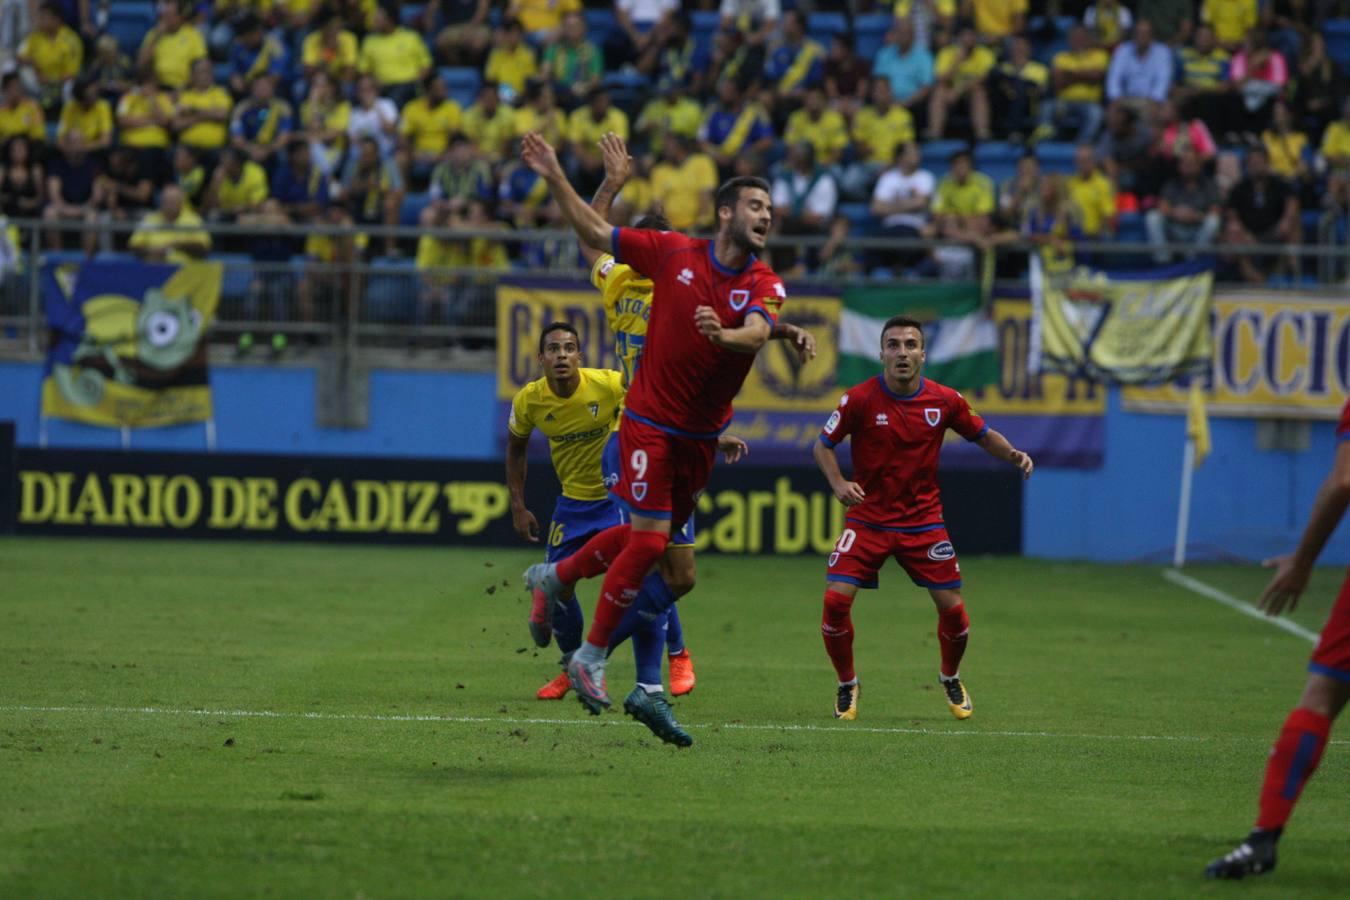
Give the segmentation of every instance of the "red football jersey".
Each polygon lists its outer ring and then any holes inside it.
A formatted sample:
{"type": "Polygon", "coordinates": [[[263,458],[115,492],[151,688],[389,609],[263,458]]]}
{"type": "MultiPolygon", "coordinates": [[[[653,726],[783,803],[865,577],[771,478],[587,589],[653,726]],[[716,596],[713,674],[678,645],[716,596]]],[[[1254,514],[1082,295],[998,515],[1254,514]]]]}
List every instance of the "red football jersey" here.
{"type": "Polygon", "coordinates": [[[880,375],[847,390],[827,422],[819,439],[832,448],[847,436],[852,435],[853,480],[861,486],[866,496],[863,502],[849,509],[847,517],[882,528],[919,528],[943,522],[937,474],[941,444],[948,428],[970,441],[979,440],[989,429],[959,392],[923,377],[915,393],[903,396],[893,393],[880,375]]]}
{"type": "Polygon", "coordinates": [[[643,352],[626,401],[626,414],[668,431],[696,437],[716,438],[732,418],[732,402],[754,362],[754,355],[719,348],[697,330],[694,318],[696,306],[707,305],[716,310],[724,327],[739,328],[751,314],[760,314],[774,325],[786,294],[783,284],[770,267],[753,257],[742,270],[730,270],[716,261],[710,240],[690,238],[678,233],[614,228],[612,241],[615,259],[653,280],[652,305],[643,352]]]}

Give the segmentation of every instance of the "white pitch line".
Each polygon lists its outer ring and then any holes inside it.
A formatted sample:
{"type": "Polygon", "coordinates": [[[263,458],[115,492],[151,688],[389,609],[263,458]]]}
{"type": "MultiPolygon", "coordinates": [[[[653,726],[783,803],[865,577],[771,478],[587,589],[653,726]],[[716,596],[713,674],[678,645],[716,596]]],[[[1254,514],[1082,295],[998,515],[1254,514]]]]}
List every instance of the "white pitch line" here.
{"type": "MultiPolygon", "coordinates": [[[[618,725],[638,727],[639,723],[616,719],[587,718],[565,719],[523,717],[447,716],[404,714],[356,714],[309,712],[284,712],[253,710],[197,710],[144,707],[15,706],[0,706],[0,712],[164,715],[230,718],[303,719],[337,721],[400,722],[580,726],[618,725]]],[[[885,727],[846,727],[805,724],[750,724],[733,722],[729,723],[690,723],[687,728],[774,732],[853,733],[919,735],[949,737],[996,737],[1139,741],[1203,742],[1210,739],[1196,736],[1085,734],[1028,731],[994,731],[885,727]]]]}
{"type": "Polygon", "coordinates": [[[1250,617],[1267,623],[1314,644],[1320,639],[1318,635],[1285,618],[1271,617],[1250,604],[1243,602],[1220,590],[1174,569],[1164,569],[1162,574],[1165,579],[1171,582],[1250,617]]]}

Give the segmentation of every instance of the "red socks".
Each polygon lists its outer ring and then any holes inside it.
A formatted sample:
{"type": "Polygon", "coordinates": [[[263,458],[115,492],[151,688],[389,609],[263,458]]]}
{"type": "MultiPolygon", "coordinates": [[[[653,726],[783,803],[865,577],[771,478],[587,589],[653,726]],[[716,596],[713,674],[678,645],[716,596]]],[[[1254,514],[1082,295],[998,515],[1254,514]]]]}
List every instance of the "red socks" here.
{"type": "Polygon", "coordinates": [[[1256,828],[1263,830],[1282,828],[1290,816],[1304,786],[1316,769],[1327,741],[1332,720],[1307,709],[1295,708],[1286,720],[1269,758],[1260,797],[1260,807],[1256,828]]]}
{"type": "Polygon", "coordinates": [[[558,578],[565,584],[571,585],[606,572],[623,549],[629,538],[630,525],[622,524],[610,528],[597,534],[578,551],[571,556],[558,562],[556,571],[558,578]]]}
{"type": "Polygon", "coordinates": [[[939,612],[939,622],[937,632],[940,644],[941,656],[941,674],[951,678],[957,674],[966,646],[970,621],[962,601],[955,606],[939,612]]]}
{"type": "MultiPolygon", "coordinates": [[[[592,645],[602,648],[608,647],[611,635],[638,594],[641,583],[664,552],[669,539],[669,535],[654,531],[629,530],[626,545],[609,566],[587,640],[592,645]]],[[[610,529],[589,542],[573,559],[585,556],[585,552],[602,537],[618,529],[610,529]]],[[[562,576],[560,563],[558,575],[562,576]]],[[[626,531],[630,526],[622,526],[626,531]]]]}
{"type": "Polygon", "coordinates": [[[831,659],[840,682],[845,683],[853,681],[856,677],[853,655],[853,630],[850,613],[854,599],[834,590],[827,590],[825,594],[821,630],[826,650],[831,659]]]}

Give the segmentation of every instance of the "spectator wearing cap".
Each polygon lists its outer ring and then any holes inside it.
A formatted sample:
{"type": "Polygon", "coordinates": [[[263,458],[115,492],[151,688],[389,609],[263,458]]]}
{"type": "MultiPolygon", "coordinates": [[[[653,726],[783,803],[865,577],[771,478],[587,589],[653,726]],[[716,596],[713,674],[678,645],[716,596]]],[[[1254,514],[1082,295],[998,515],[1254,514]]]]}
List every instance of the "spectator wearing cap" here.
{"type": "Polygon", "coordinates": [[[563,17],[558,39],[547,46],[543,55],[541,77],[551,80],[563,108],[570,110],[581,104],[592,88],[600,85],[604,67],[604,57],[599,47],[587,38],[585,20],[580,13],[570,13],[563,17]]]}
{"type": "Polygon", "coordinates": [[[339,92],[333,76],[323,69],[316,71],[310,82],[308,96],[300,106],[299,137],[309,142],[313,163],[328,175],[333,173],[347,149],[347,133],[350,126],[352,106],[339,92]]]}
{"type": "Polygon", "coordinates": [[[1169,244],[1181,244],[1197,247],[1207,247],[1213,244],[1222,224],[1221,196],[1214,179],[1204,173],[1199,155],[1188,151],[1179,158],[1177,175],[1164,186],[1159,196],[1158,205],[1145,214],[1145,224],[1150,243],[1155,246],[1154,259],[1160,264],[1165,264],[1171,260],[1171,253],[1165,246],[1169,244]]]}
{"type": "MultiPolygon", "coordinates": [[[[513,139],[530,132],[537,132],[554,147],[562,146],[566,134],[567,116],[556,104],[553,87],[547,80],[535,79],[527,83],[522,105],[514,113],[513,139]]],[[[513,159],[516,154],[509,154],[513,159]]]]}
{"type": "Polygon", "coordinates": [[[250,14],[239,19],[235,39],[231,42],[228,55],[229,67],[228,85],[236,97],[242,97],[248,94],[253,80],[262,75],[284,76],[286,69],[286,51],[280,41],[266,33],[262,20],[250,14]]]}
{"type": "MultiPolygon", "coordinates": [[[[1245,160],[1246,175],[1229,191],[1225,208],[1226,218],[1224,243],[1249,246],[1257,245],[1295,247],[1300,241],[1299,205],[1296,193],[1289,184],[1270,170],[1270,161],[1264,147],[1254,147],[1247,152],[1245,160]]],[[[1285,275],[1296,277],[1298,273],[1298,261],[1296,256],[1281,257],[1243,253],[1237,256],[1237,262],[1242,278],[1249,283],[1263,283],[1271,269],[1283,270],[1285,275]]]]}
{"type": "Polygon", "coordinates": [[[160,3],[160,21],[146,34],[138,53],[137,68],[151,66],[158,81],[163,87],[173,90],[179,89],[188,84],[192,62],[207,56],[205,41],[198,30],[186,23],[176,2],[160,3]]]}
{"type": "Polygon", "coordinates": [[[77,82],[70,98],[62,108],[56,137],[58,146],[62,151],[77,149],[96,155],[101,154],[111,146],[114,135],[114,125],[111,105],[101,97],[98,82],[86,77],[77,82]]]}
{"type": "Polygon", "coordinates": [[[987,140],[990,136],[990,104],[985,84],[986,78],[996,64],[996,57],[990,49],[977,43],[977,35],[973,28],[967,26],[960,29],[956,44],[943,48],[939,53],[934,68],[937,81],[928,103],[928,139],[939,139],[945,136],[948,112],[963,109],[968,112],[976,140],[987,140]]]}
{"type": "Polygon", "coordinates": [[[464,113],[461,126],[462,131],[476,147],[480,154],[495,161],[501,159],[507,152],[515,133],[515,115],[513,110],[501,101],[498,85],[491,81],[485,81],[480,88],[476,102],[464,113]]]}
{"type": "Polygon", "coordinates": [[[17,57],[31,90],[38,96],[40,104],[53,120],[58,114],[66,87],[79,73],[83,63],[84,47],[78,35],[63,23],[56,3],[47,2],[40,5],[36,20],[36,27],[18,47],[17,57]]]}
{"type": "Polygon", "coordinates": [[[769,54],[766,67],[766,75],[779,101],[788,100],[790,105],[800,104],[807,89],[822,84],[826,54],[825,48],[817,42],[807,37],[805,18],[799,10],[794,9],[786,12],[782,19],[782,40],[769,54]]]}
{"type": "Polygon", "coordinates": [[[269,169],[276,165],[274,158],[289,143],[294,124],[292,108],[289,103],[275,96],[276,77],[264,74],[253,81],[250,96],[236,107],[230,125],[231,143],[242,150],[254,161],[269,169]]]}
{"type": "Polygon", "coordinates": [[[229,140],[229,126],[234,103],[230,92],[215,83],[213,67],[209,60],[198,60],[193,66],[191,83],[178,95],[174,125],[180,143],[190,148],[211,165],[229,140]]]}
{"type": "Polygon", "coordinates": [[[145,215],[134,231],[129,242],[130,249],[142,259],[153,262],[183,263],[204,257],[211,247],[211,237],[202,227],[202,220],[185,202],[181,189],[174,185],[167,185],[161,190],[158,209],[145,215]]]}
{"type": "Polygon", "coordinates": [[[529,34],[531,41],[541,46],[554,39],[561,25],[563,16],[572,12],[579,12],[582,8],[581,0],[510,0],[507,10],[507,16],[518,20],[525,32],[529,34]]]}
{"type": "Polygon", "coordinates": [[[757,106],[745,103],[735,81],[725,78],[718,84],[718,102],[708,112],[700,129],[699,138],[705,152],[715,160],[720,170],[724,172],[731,169],[736,158],[746,153],[763,153],[772,147],[775,136],[771,126],[757,106]]]}
{"type": "Polygon", "coordinates": [[[1235,52],[1241,48],[1248,33],[1258,25],[1260,12],[1257,0],[1203,0],[1200,12],[1200,20],[1214,27],[1218,43],[1231,52],[1235,52]]]}
{"type": "Polygon", "coordinates": [[[526,81],[538,74],[538,65],[534,51],[523,39],[523,28],[517,20],[508,20],[502,27],[496,39],[496,45],[489,54],[484,70],[484,79],[496,82],[508,91],[508,101],[523,92],[526,81]]]}
{"type": "Polygon", "coordinates": [[[356,101],[351,108],[348,124],[348,136],[351,147],[362,138],[370,137],[376,140],[382,156],[389,156],[394,152],[398,136],[399,122],[399,111],[393,99],[380,96],[375,78],[367,74],[358,79],[356,89],[356,101]]]}
{"type": "Polygon", "coordinates": [[[0,77],[0,144],[18,135],[29,137],[40,156],[46,147],[47,137],[42,108],[27,93],[18,72],[11,71],[0,77]]]}
{"type": "Polygon", "coordinates": [[[373,76],[382,93],[401,106],[415,95],[419,84],[426,78],[432,66],[431,56],[420,35],[410,29],[400,26],[391,11],[383,6],[377,6],[373,18],[373,30],[362,40],[358,63],[361,72],[373,76]]]}
{"type": "MultiPolygon", "coordinates": [[[[378,143],[372,138],[366,137],[358,141],[344,168],[341,181],[341,201],[352,221],[360,225],[375,225],[398,226],[400,209],[405,192],[402,176],[393,161],[381,156],[378,143]]],[[[383,240],[384,254],[391,257],[398,255],[397,238],[391,234],[386,234],[383,240]]]]}
{"type": "Polygon", "coordinates": [[[628,142],[630,135],[630,125],[627,115],[620,109],[612,105],[608,90],[598,85],[586,96],[586,105],[575,110],[568,117],[567,135],[571,155],[578,179],[585,191],[597,189],[604,177],[603,159],[598,146],[601,136],[611,132],[628,142]]]}
{"type": "Polygon", "coordinates": [[[460,130],[462,114],[459,104],[449,98],[446,84],[438,73],[434,73],[426,79],[423,95],[409,102],[402,110],[399,127],[401,156],[409,160],[409,178],[416,185],[425,184],[433,168],[448,148],[451,137],[460,130]]]}
{"type": "Polygon", "coordinates": [[[1053,98],[1043,102],[1041,109],[1041,124],[1036,133],[1037,139],[1054,139],[1061,128],[1076,129],[1076,140],[1081,143],[1094,140],[1101,127],[1104,114],[1102,105],[1103,85],[1109,64],[1109,56],[1105,50],[1092,46],[1089,31],[1081,25],[1074,25],[1069,32],[1069,48],[1053,56],[1051,71],[1053,98]]]}
{"type": "Polygon", "coordinates": [[[216,221],[235,222],[240,218],[259,212],[270,194],[269,182],[265,170],[250,159],[236,147],[229,147],[223,152],[209,184],[202,207],[203,214],[216,221]]]}
{"type": "Polygon", "coordinates": [[[137,85],[122,97],[117,106],[116,115],[120,145],[135,148],[141,161],[153,171],[167,171],[169,166],[168,148],[171,144],[171,131],[174,115],[174,107],[171,95],[160,88],[160,78],[152,68],[146,67],[140,73],[137,85]]]}
{"type": "Polygon", "coordinates": [[[813,148],[815,162],[820,166],[833,167],[840,163],[844,150],[849,146],[849,129],[843,115],[839,111],[827,108],[825,90],[820,84],[807,89],[803,107],[789,115],[783,139],[789,146],[808,142],[813,148]]]}
{"type": "Polygon", "coordinates": [[[356,36],[344,27],[342,18],[330,9],[323,13],[317,29],[306,36],[302,42],[301,60],[306,78],[311,81],[317,72],[325,71],[340,84],[348,84],[355,78],[358,59],[358,44],[356,36]]]}
{"type": "Polygon", "coordinates": [[[1106,90],[1107,100],[1112,103],[1124,102],[1132,105],[1142,112],[1167,98],[1173,75],[1174,61],[1170,49],[1154,40],[1151,21],[1140,19],[1135,24],[1131,40],[1118,46],[1113,53],[1107,75],[1106,90]]]}
{"type": "Polygon", "coordinates": [[[490,7],[489,0],[439,0],[435,5],[444,26],[435,39],[435,48],[439,57],[446,65],[480,67],[491,41],[492,34],[488,16],[490,7]]]}
{"type": "Polygon", "coordinates": [[[885,79],[889,81],[893,98],[914,115],[920,115],[925,110],[934,85],[934,60],[927,46],[916,41],[913,25],[907,20],[898,18],[888,35],[887,42],[878,53],[873,63],[872,73],[874,79],[885,79]]]}
{"type": "Polygon", "coordinates": [[[684,231],[710,227],[716,222],[713,200],[718,183],[718,169],[712,158],[699,150],[696,142],[690,138],[669,134],[665,139],[661,161],[653,166],[650,177],[652,200],[662,209],[675,230],[684,231]]]}

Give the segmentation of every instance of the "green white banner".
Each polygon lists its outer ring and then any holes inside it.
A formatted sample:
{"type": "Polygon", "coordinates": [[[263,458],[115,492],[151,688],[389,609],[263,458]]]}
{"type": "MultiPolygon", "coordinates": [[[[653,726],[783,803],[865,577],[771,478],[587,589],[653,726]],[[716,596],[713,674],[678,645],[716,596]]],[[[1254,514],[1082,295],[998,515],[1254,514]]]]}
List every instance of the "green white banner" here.
{"type": "Polygon", "coordinates": [[[892,285],[843,289],[840,323],[838,381],[845,386],[858,383],[879,373],[880,338],[884,324],[891,316],[906,315],[924,323],[926,359],[923,376],[959,390],[971,389],[998,382],[1000,373],[996,327],[984,307],[979,284],[972,281],[931,285],[892,285]]]}

